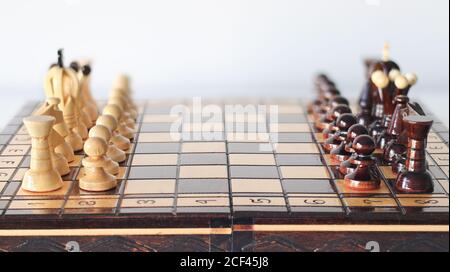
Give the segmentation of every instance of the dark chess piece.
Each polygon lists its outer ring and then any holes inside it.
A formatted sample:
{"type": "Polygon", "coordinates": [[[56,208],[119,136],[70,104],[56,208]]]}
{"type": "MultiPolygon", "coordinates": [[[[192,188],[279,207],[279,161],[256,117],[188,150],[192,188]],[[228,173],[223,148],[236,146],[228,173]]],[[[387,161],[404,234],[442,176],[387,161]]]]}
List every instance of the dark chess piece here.
{"type": "MultiPolygon", "coordinates": [[[[321,97],[317,100],[321,101],[319,106],[315,107],[312,114],[314,120],[320,120],[327,113],[327,109],[334,98],[340,96],[340,91],[334,88],[331,88],[323,93],[321,97]]],[[[319,128],[317,129],[321,129],[323,128],[319,128]]]]}
{"type": "MultiPolygon", "coordinates": [[[[387,135],[386,138],[388,142],[384,150],[383,158],[385,162],[391,164],[406,153],[407,138],[405,132],[403,119],[409,115],[409,106],[408,108],[409,98],[404,95],[400,95],[395,98],[396,108],[392,117],[391,123],[386,132],[387,135]]],[[[392,169],[396,172],[397,166],[392,169]]]]}
{"type": "Polygon", "coordinates": [[[370,134],[376,142],[377,146],[382,149],[385,147],[386,141],[385,137],[383,135],[387,129],[390,123],[392,115],[394,111],[395,107],[393,96],[393,90],[389,86],[389,79],[385,72],[377,71],[372,74],[372,81],[377,88],[376,92],[374,93],[375,103],[372,114],[374,117],[375,121],[370,125],[369,130],[370,134]]]}
{"type": "Polygon", "coordinates": [[[382,61],[382,65],[383,63],[385,73],[388,74],[394,69],[400,71],[400,68],[398,64],[392,60],[391,61],[390,52],[390,45],[389,43],[385,43],[383,48],[382,61]]]}
{"type": "Polygon", "coordinates": [[[432,119],[426,116],[410,115],[404,119],[404,124],[407,132],[408,140],[408,148],[405,168],[397,177],[395,184],[395,186],[398,192],[407,193],[429,193],[433,191],[433,183],[432,178],[427,169],[426,154],[426,143],[429,132],[433,123],[432,119]]]}
{"type": "Polygon", "coordinates": [[[318,113],[316,115],[317,120],[323,119],[327,112],[338,105],[345,105],[349,106],[349,101],[345,98],[339,95],[333,98],[327,103],[322,104],[320,109],[318,113]]]}
{"type": "Polygon", "coordinates": [[[344,183],[346,187],[353,190],[364,191],[377,190],[380,186],[381,180],[376,168],[376,160],[371,156],[377,146],[371,136],[365,135],[361,135],[356,138],[353,143],[353,148],[357,155],[355,159],[359,162],[355,170],[351,173],[346,175],[344,183]]]}
{"type": "Polygon", "coordinates": [[[358,136],[363,135],[368,135],[369,133],[365,126],[358,124],[351,126],[348,130],[347,135],[347,139],[345,140],[346,144],[343,151],[340,149],[335,151],[336,153],[341,152],[341,153],[336,155],[336,159],[343,160],[339,167],[339,172],[344,176],[351,173],[355,170],[359,163],[358,159],[357,161],[358,155],[353,148],[353,143],[358,136]]]}
{"type": "Polygon", "coordinates": [[[370,80],[368,80],[364,86],[359,99],[359,103],[360,112],[356,115],[358,123],[365,126],[368,126],[374,121],[372,115],[372,108],[373,104],[372,93],[372,84],[370,80]]]}
{"type": "Polygon", "coordinates": [[[323,127],[322,133],[325,140],[333,136],[334,134],[337,130],[336,122],[338,118],[342,115],[347,113],[351,114],[352,112],[349,106],[342,104],[343,105],[338,105],[331,109],[326,115],[320,122],[319,126],[323,127]]]}
{"type": "Polygon", "coordinates": [[[344,142],[347,136],[347,132],[350,127],[356,124],[356,118],[353,114],[347,113],[348,114],[343,114],[337,119],[336,123],[336,127],[334,130],[336,131],[334,135],[326,140],[324,144],[324,149],[329,152],[334,149],[338,147],[340,144],[344,142]]]}
{"type": "MultiPolygon", "coordinates": [[[[355,152],[352,147],[353,142],[355,138],[361,135],[367,135],[368,133],[367,129],[363,125],[355,124],[350,127],[346,133],[346,137],[344,141],[342,141],[340,145],[335,148],[330,152],[332,159],[338,161],[342,162],[341,165],[345,167],[345,170],[341,172],[346,175],[348,174],[347,165],[345,165],[344,162],[349,159],[355,152]]],[[[353,165],[350,160],[350,165],[348,165],[350,167],[353,165]]]]}
{"type": "Polygon", "coordinates": [[[315,88],[317,92],[317,99],[314,100],[308,107],[308,114],[312,114],[317,110],[315,109],[320,107],[323,101],[319,98],[323,97],[324,90],[323,86],[328,85],[330,81],[326,75],[324,74],[320,74],[315,78],[314,85],[315,83],[315,88]]]}
{"type": "Polygon", "coordinates": [[[399,75],[395,78],[394,83],[395,88],[394,95],[396,97],[402,95],[407,96],[411,87],[411,86],[408,81],[408,80],[405,76],[401,75],[399,75]]]}

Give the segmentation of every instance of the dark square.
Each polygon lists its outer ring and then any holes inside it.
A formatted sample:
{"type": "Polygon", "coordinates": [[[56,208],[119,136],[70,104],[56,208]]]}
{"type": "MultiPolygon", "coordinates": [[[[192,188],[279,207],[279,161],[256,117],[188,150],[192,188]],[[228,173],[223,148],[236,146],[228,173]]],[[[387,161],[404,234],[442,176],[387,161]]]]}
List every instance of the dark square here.
{"type": "Polygon", "coordinates": [[[31,156],[25,156],[20,165],[21,168],[29,168],[30,166],[30,164],[31,156]]]}
{"type": "Polygon", "coordinates": [[[179,194],[213,193],[229,193],[229,187],[228,180],[199,180],[187,179],[183,179],[178,181],[178,185],[177,190],[179,194]]]}
{"type": "Polygon", "coordinates": [[[180,144],[178,143],[138,143],[135,150],[135,153],[142,154],[150,154],[169,153],[178,153],[180,148],[180,144]]]}
{"type": "Polygon", "coordinates": [[[284,190],[287,194],[300,193],[318,194],[321,193],[329,194],[334,194],[335,192],[329,180],[308,180],[283,180],[282,183],[284,190]]]}
{"type": "Polygon", "coordinates": [[[2,195],[5,196],[14,196],[19,188],[20,188],[21,184],[21,182],[10,182],[6,187],[4,190],[2,195]]]}
{"type": "Polygon", "coordinates": [[[230,172],[231,178],[279,178],[277,166],[230,166],[230,172]]]}
{"type": "Polygon", "coordinates": [[[278,122],[281,123],[306,123],[307,121],[306,117],[302,115],[296,114],[281,114],[279,115],[278,116],[278,122]]]}
{"type": "Polygon", "coordinates": [[[225,130],[228,132],[236,132],[240,133],[244,132],[249,133],[266,133],[268,132],[268,128],[266,123],[240,123],[226,122],[225,125],[225,130]]]}
{"type": "Polygon", "coordinates": [[[271,133],[271,140],[272,142],[287,143],[307,143],[314,142],[313,138],[311,134],[312,133],[271,133]]]}
{"type": "Polygon", "coordinates": [[[5,145],[7,144],[11,137],[11,135],[0,135],[0,144],[5,145]]]}
{"type": "Polygon", "coordinates": [[[4,200],[0,200],[0,210],[1,210],[5,209],[8,203],[8,201],[4,200]]]}
{"type": "MultiPolygon", "coordinates": [[[[173,123],[143,123],[141,127],[140,132],[144,133],[157,132],[170,132],[172,128],[173,123]]],[[[181,131],[181,127],[180,125],[177,129],[177,133],[181,131]]]]}
{"type": "Polygon", "coordinates": [[[293,165],[302,166],[319,166],[323,165],[320,155],[308,154],[277,154],[276,157],[278,164],[284,166],[295,166],[293,165]]]}
{"type": "Polygon", "coordinates": [[[177,177],[177,167],[175,166],[148,166],[144,167],[131,167],[129,175],[129,179],[173,179],[177,177]]]}
{"type": "Polygon", "coordinates": [[[226,154],[222,153],[206,154],[194,154],[184,153],[180,155],[180,164],[183,165],[226,165],[227,163],[227,158],[226,154]]]}
{"type": "Polygon", "coordinates": [[[269,153],[273,153],[273,150],[261,150],[262,145],[263,146],[267,147],[267,144],[253,143],[229,143],[228,146],[228,153],[239,153],[246,154],[269,153]]]}

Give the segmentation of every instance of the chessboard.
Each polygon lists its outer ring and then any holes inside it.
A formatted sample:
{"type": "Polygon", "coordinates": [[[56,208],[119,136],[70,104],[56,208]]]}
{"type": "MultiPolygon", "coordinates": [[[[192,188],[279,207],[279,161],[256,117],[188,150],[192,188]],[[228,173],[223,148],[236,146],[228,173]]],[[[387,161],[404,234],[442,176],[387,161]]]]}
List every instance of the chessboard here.
{"type": "Polygon", "coordinates": [[[427,159],[434,184],[433,192],[422,194],[405,194],[396,192],[393,183],[396,177],[388,165],[377,164],[381,179],[380,189],[368,191],[351,190],[344,186],[342,176],[323,148],[323,140],[307,110],[307,101],[292,99],[251,99],[202,100],[203,106],[214,105],[216,113],[220,112],[223,120],[213,124],[215,134],[212,140],[196,139],[195,134],[211,128],[211,123],[205,123],[182,122],[179,131],[174,134],[172,124],[177,119],[172,112],[175,105],[192,109],[193,100],[160,100],[136,101],[138,112],[135,134],[125,162],[121,163],[117,187],[107,192],[89,192],[80,189],[77,183],[83,172],[81,162],[84,156],[83,150],[75,153],[76,159],[70,163],[70,174],[63,176],[64,186],[59,190],[47,193],[31,193],[20,188],[25,171],[30,167],[31,140],[22,122],[23,118],[32,114],[43,103],[37,101],[26,104],[0,134],[0,250],[64,250],[68,242],[73,240],[81,244],[81,250],[209,250],[213,251],[284,250],[311,250],[319,239],[329,246],[322,250],[364,250],[365,241],[383,241],[392,250],[422,250],[448,250],[449,174],[448,130],[436,119],[428,138],[427,159]],[[237,115],[227,111],[226,105],[265,105],[277,108],[277,126],[271,126],[269,112],[243,115],[237,115]],[[254,122],[267,132],[250,135],[245,128],[254,122]],[[229,121],[246,121],[245,126],[228,126],[229,121]],[[146,244],[144,237],[152,237],[157,240],[146,244]],[[166,237],[170,242],[162,242],[161,237],[166,237]]]}
{"type": "Polygon", "coordinates": [[[203,98],[133,100],[129,76],[119,74],[106,101],[95,100],[90,89],[91,64],[77,60],[64,67],[62,50],[58,50],[58,61],[50,67],[44,80],[45,100],[27,103],[0,133],[0,251],[354,251],[449,251],[449,130],[433,114],[407,95],[419,78],[413,73],[402,74],[398,64],[390,60],[388,46],[384,47],[382,60],[367,60],[367,80],[359,99],[353,102],[342,96],[334,81],[324,74],[318,75],[313,84],[318,96],[313,100],[289,98],[203,98]]]}

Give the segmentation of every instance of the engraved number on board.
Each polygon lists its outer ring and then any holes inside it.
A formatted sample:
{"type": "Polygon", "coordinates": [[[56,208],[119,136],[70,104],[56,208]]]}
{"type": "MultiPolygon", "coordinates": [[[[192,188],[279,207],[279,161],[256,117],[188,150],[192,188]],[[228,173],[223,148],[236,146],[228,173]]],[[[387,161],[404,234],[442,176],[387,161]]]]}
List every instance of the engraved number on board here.
{"type": "Polygon", "coordinates": [[[31,140],[31,138],[29,137],[16,137],[15,140],[19,142],[27,142],[31,140]]]}
{"type": "Polygon", "coordinates": [[[251,203],[256,204],[270,204],[272,201],[269,199],[260,198],[256,199],[251,198],[251,200],[250,198],[251,203]]]}
{"type": "Polygon", "coordinates": [[[80,206],[92,206],[96,205],[96,201],[79,201],[78,204],[80,206]]]}
{"type": "Polygon", "coordinates": [[[370,205],[374,203],[381,203],[383,202],[379,200],[375,200],[365,199],[363,201],[364,204],[370,205]]]}
{"type": "Polygon", "coordinates": [[[137,200],[136,203],[140,205],[145,205],[147,204],[152,205],[153,205],[157,202],[154,200],[137,200]]]}
{"type": "Polygon", "coordinates": [[[308,199],[304,200],[305,205],[306,204],[315,205],[322,205],[326,204],[326,201],[321,199],[315,199],[311,200],[308,199]]]}
{"type": "Polygon", "coordinates": [[[370,252],[380,252],[380,244],[378,242],[374,241],[370,241],[366,244],[365,249],[368,250],[370,252]]]}
{"type": "Polygon", "coordinates": [[[22,149],[8,149],[7,152],[12,153],[21,153],[25,151],[22,149]]]}
{"type": "Polygon", "coordinates": [[[441,150],[445,147],[441,146],[431,146],[430,144],[429,149],[432,150],[441,150]]]}
{"type": "Polygon", "coordinates": [[[430,204],[435,205],[433,204],[437,204],[440,202],[437,200],[415,200],[416,203],[419,204],[423,205],[430,204]]]}
{"type": "Polygon", "coordinates": [[[3,172],[0,172],[0,177],[5,177],[9,174],[3,172]]]}
{"type": "Polygon", "coordinates": [[[205,205],[209,203],[210,202],[214,202],[217,200],[196,200],[195,202],[200,204],[205,205]]]}
{"type": "Polygon", "coordinates": [[[15,161],[10,161],[6,160],[4,161],[0,161],[0,163],[7,164],[7,165],[11,165],[15,164],[15,161]]]}

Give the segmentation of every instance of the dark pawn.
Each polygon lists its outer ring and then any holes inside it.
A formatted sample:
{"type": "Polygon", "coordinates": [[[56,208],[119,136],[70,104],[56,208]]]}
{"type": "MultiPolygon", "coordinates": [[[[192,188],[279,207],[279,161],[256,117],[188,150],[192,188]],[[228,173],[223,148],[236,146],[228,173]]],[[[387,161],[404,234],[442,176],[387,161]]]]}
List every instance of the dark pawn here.
{"type": "Polygon", "coordinates": [[[345,105],[341,104],[343,105],[338,105],[331,109],[327,114],[323,121],[324,122],[319,125],[323,127],[322,133],[325,140],[333,136],[337,129],[336,121],[341,115],[346,114],[351,114],[352,112],[349,106],[345,105]]]}
{"type": "Polygon", "coordinates": [[[325,105],[325,104],[321,106],[321,107],[318,114],[316,115],[317,117],[317,119],[323,119],[327,112],[328,112],[333,108],[339,105],[345,105],[349,106],[349,101],[345,98],[339,95],[337,96],[336,96],[332,99],[325,105]]]}
{"type": "Polygon", "coordinates": [[[372,94],[372,85],[371,81],[368,81],[364,86],[363,90],[361,93],[359,100],[360,113],[356,115],[358,123],[367,127],[368,126],[374,121],[372,114],[373,101],[372,94]]]}
{"type": "Polygon", "coordinates": [[[426,141],[433,122],[433,120],[426,116],[411,115],[404,119],[404,124],[406,128],[408,139],[408,148],[405,169],[397,177],[395,185],[398,192],[407,193],[428,193],[433,191],[433,183],[432,178],[427,169],[426,156],[426,141]]]}
{"type": "Polygon", "coordinates": [[[355,170],[351,173],[345,176],[345,186],[353,190],[364,191],[377,190],[380,186],[380,178],[377,173],[376,166],[376,162],[372,155],[376,147],[374,140],[370,136],[366,135],[361,135],[356,138],[353,143],[353,148],[357,154],[356,159],[359,163],[355,170]]]}
{"type": "Polygon", "coordinates": [[[343,114],[337,119],[336,124],[336,131],[334,135],[326,140],[324,144],[324,149],[329,152],[334,149],[338,147],[340,144],[344,142],[347,136],[347,132],[350,127],[356,124],[356,118],[353,114],[347,113],[348,114],[343,114]]]}
{"type": "MultiPolygon", "coordinates": [[[[358,124],[354,124],[347,131],[345,140],[337,147],[330,152],[332,159],[342,162],[340,166],[344,165],[345,166],[344,162],[349,159],[353,153],[355,153],[352,147],[353,142],[355,138],[361,135],[367,135],[368,133],[367,129],[362,125],[358,124]]],[[[349,173],[347,169],[344,169],[346,170],[340,172],[345,175],[349,173]]]]}
{"type": "Polygon", "coordinates": [[[340,96],[340,94],[339,90],[333,88],[325,92],[319,97],[318,102],[316,100],[315,105],[317,106],[313,107],[313,113],[312,113],[314,120],[320,120],[327,112],[329,108],[329,106],[332,100],[336,97],[340,96]]]}

